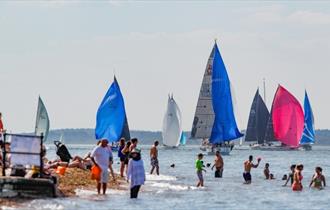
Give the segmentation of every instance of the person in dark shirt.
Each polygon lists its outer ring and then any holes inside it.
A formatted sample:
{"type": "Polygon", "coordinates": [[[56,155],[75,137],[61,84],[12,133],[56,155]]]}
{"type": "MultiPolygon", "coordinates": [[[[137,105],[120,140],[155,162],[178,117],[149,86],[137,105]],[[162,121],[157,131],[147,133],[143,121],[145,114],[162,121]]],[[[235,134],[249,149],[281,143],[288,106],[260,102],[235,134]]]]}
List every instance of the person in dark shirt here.
{"type": "Polygon", "coordinates": [[[284,185],[282,186],[287,186],[287,184],[289,181],[290,180],[291,181],[291,185],[289,186],[292,186],[293,182],[293,177],[296,165],[294,164],[295,165],[291,165],[290,170],[291,170],[291,174],[290,172],[288,177],[287,175],[287,179],[284,185]]]}

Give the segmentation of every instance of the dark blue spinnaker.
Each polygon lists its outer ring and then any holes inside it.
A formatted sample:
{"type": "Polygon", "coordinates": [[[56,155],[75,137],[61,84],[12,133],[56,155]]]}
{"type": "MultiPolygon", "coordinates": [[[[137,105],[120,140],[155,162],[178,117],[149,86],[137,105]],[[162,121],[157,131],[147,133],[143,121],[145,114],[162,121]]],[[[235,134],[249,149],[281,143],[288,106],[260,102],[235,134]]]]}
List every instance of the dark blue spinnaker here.
{"type": "Polygon", "coordinates": [[[305,92],[304,107],[304,127],[303,134],[301,139],[300,144],[313,144],[315,141],[315,137],[314,122],[314,118],[312,110],[307,93],[308,92],[305,92]]]}
{"type": "Polygon", "coordinates": [[[243,136],[238,129],[237,126],[234,114],[233,103],[230,86],[230,83],[226,69],[216,43],[215,42],[214,49],[214,58],[212,68],[212,102],[213,108],[215,115],[215,119],[214,121],[210,139],[210,143],[215,144],[221,143],[227,141],[233,140],[239,138],[243,136]]]}

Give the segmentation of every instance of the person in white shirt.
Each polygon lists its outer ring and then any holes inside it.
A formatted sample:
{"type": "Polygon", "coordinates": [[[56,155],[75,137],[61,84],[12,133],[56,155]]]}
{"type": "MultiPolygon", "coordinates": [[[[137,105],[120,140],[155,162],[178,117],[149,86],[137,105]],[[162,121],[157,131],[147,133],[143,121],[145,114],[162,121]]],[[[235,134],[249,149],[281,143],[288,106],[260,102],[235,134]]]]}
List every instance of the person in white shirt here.
{"type": "Polygon", "coordinates": [[[100,193],[101,189],[101,185],[102,183],[103,194],[107,193],[106,192],[108,179],[109,179],[109,174],[108,170],[110,157],[112,156],[111,151],[108,147],[108,140],[106,139],[102,139],[100,144],[94,148],[91,154],[91,159],[95,165],[96,166],[100,168],[101,170],[100,180],[97,180],[97,189],[99,195],[100,193]]]}

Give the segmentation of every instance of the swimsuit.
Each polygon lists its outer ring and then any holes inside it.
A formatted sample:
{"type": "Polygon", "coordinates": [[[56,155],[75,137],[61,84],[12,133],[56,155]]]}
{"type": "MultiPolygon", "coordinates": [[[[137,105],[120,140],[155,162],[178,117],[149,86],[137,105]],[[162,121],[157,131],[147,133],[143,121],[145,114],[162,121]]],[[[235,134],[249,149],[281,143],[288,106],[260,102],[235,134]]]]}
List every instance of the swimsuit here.
{"type": "Polygon", "coordinates": [[[251,181],[252,181],[252,178],[250,172],[244,172],[243,175],[243,177],[246,182],[251,181]]]}
{"type": "Polygon", "coordinates": [[[292,190],[295,191],[300,191],[304,188],[303,187],[301,183],[302,178],[303,180],[303,176],[301,175],[299,175],[298,180],[294,180],[293,184],[292,185],[292,190]]]}
{"type": "Polygon", "coordinates": [[[222,178],[223,168],[219,167],[217,167],[215,173],[215,178],[222,178]]]}
{"type": "Polygon", "coordinates": [[[152,158],[151,159],[151,166],[154,167],[158,167],[159,165],[158,159],[154,157],[152,158]]]}

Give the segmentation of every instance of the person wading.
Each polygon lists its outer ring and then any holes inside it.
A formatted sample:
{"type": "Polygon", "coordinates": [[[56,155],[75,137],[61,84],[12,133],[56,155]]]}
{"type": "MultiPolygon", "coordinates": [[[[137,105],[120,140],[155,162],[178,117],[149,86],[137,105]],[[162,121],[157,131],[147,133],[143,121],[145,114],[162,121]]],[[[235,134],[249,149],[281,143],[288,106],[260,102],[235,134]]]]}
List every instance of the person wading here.
{"type": "Polygon", "coordinates": [[[158,176],[159,174],[159,166],[158,155],[158,151],[157,147],[159,144],[159,142],[157,141],[155,141],[153,146],[151,147],[150,152],[150,159],[152,168],[151,169],[150,174],[153,174],[154,169],[156,169],[156,172],[158,176]]]}

